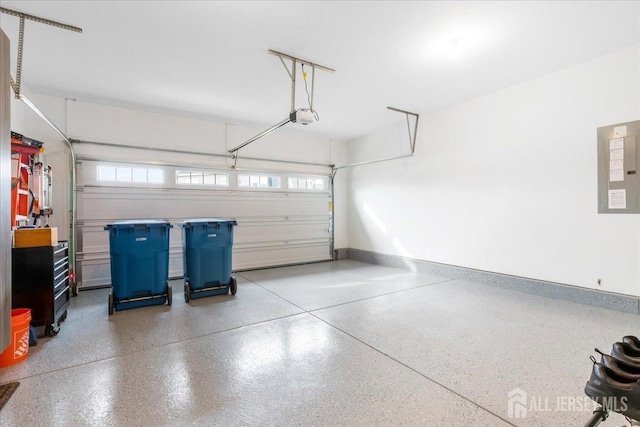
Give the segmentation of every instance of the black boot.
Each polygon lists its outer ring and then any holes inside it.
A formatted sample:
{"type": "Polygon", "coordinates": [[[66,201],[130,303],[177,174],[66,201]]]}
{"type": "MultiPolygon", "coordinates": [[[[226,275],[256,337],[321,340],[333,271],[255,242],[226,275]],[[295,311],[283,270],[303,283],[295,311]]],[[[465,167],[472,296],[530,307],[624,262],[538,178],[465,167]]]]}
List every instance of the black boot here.
{"type": "Polygon", "coordinates": [[[618,376],[613,372],[600,363],[594,363],[591,378],[586,384],[585,389],[585,393],[593,400],[601,405],[606,409],[611,411],[618,412],[635,420],[640,420],[640,383],[637,381],[630,381],[618,376]]]}
{"type": "Polygon", "coordinates": [[[640,351],[636,351],[631,345],[625,342],[618,342],[613,344],[611,352],[611,356],[616,359],[625,363],[635,365],[640,365],[640,351]]]}
{"type": "MultiPolygon", "coordinates": [[[[623,362],[603,353],[597,348],[594,350],[601,355],[601,359],[600,363],[618,376],[628,381],[636,381],[640,380],[640,364],[630,364],[623,362]]],[[[596,359],[592,357],[591,359],[593,363],[596,363],[596,359]]]]}
{"type": "Polygon", "coordinates": [[[634,336],[627,336],[623,337],[622,341],[630,345],[635,351],[640,352],[640,339],[634,336]]]}

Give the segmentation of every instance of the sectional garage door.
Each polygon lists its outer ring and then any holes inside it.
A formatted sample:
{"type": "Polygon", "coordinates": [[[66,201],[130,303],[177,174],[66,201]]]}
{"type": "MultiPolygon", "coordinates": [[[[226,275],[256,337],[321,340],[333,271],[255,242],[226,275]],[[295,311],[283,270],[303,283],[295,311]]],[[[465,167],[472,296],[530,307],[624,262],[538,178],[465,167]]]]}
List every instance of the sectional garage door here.
{"type": "MultiPolygon", "coordinates": [[[[78,236],[77,278],[80,289],[108,285],[110,278],[108,233],[104,229],[105,225],[119,220],[152,218],[165,219],[175,224],[184,219],[210,217],[237,220],[233,253],[233,270],[326,260],[331,259],[331,189],[328,169],[298,165],[295,172],[275,172],[272,164],[270,169],[235,170],[217,165],[208,166],[184,159],[174,162],[132,161],[121,156],[99,157],[94,147],[92,155],[79,155],[77,200],[78,236]]],[[[170,245],[170,277],[182,276],[181,229],[176,226],[171,230],[170,245]]]]}

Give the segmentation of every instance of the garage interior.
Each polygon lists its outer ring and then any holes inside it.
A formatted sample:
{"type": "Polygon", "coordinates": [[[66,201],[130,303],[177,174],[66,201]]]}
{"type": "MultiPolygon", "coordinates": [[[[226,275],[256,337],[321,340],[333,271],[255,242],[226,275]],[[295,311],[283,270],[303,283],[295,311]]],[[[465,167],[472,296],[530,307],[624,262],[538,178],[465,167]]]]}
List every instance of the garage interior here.
{"type": "MultiPolygon", "coordinates": [[[[584,425],[597,407],[584,393],[598,349],[606,352],[625,335],[640,335],[640,188],[635,168],[640,114],[640,1],[558,2],[129,1],[1,1],[2,68],[1,221],[0,345],[9,345],[12,299],[9,132],[43,143],[42,162],[51,168],[50,213],[39,220],[69,245],[69,302],[64,321],[38,328],[38,341],[24,361],[0,369],[0,383],[21,383],[0,409],[0,425],[460,425],[563,426],[584,425]],[[107,313],[112,281],[108,223],[157,218],[172,223],[167,256],[173,303],[107,313]],[[235,220],[232,267],[238,293],[184,301],[182,220],[213,217],[235,220]],[[622,179],[614,179],[613,150],[601,148],[621,138],[625,145],[622,179]]],[[[612,411],[603,425],[630,425],[623,415],[612,411]]]]}

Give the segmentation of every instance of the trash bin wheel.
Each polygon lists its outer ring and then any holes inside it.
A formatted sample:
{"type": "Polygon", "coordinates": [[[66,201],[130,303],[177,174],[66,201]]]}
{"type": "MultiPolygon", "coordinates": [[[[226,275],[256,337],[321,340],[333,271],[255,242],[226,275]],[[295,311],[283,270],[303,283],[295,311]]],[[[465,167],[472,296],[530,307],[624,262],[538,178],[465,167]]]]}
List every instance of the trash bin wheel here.
{"type": "Polygon", "coordinates": [[[167,303],[170,307],[172,304],[172,286],[173,285],[169,284],[167,286],[167,303]]]}
{"type": "Polygon", "coordinates": [[[48,337],[52,337],[57,335],[60,330],[59,322],[55,322],[55,323],[45,326],[45,335],[48,337]]]}
{"type": "Polygon", "coordinates": [[[109,315],[113,315],[114,310],[114,306],[113,291],[111,291],[109,292],[108,301],[108,313],[109,315]]]}
{"type": "Polygon", "coordinates": [[[184,294],[185,302],[188,303],[189,303],[191,299],[191,295],[190,284],[187,282],[185,282],[184,287],[184,294]]]}
{"type": "Polygon", "coordinates": [[[232,277],[231,280],[230,289],[231,295],[236,295],[237,291],[237,281],[235,277],[232,277]]]}

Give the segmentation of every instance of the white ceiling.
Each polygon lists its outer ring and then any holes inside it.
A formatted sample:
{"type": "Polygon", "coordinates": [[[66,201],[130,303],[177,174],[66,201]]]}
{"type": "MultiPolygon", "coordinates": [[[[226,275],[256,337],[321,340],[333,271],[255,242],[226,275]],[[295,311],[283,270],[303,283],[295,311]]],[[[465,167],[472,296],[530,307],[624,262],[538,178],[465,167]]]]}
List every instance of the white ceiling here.
{"type": "MultiPolygon", "coordinates": [[[[267,54],[268,49],[279,50],[338,70],[333,74],[317,71],[314,106],[321,120],[307,129],[338,139],[351,138],[398,120],[397,113],[387,112],[388,105],[423,114],[455,104],[639,43],[640,39],[640,1],[461,2],[269,1],[242,2],[238,1],[0,1],[1,6],[78,26],[84,29],[82,35],[26,21],[23,81],[33,92],[120,105],[143,106],[149,110],[183,112],[189,115],[224,118],[232,122],[254,122],[269,126],[286,118],[290,105],[290,81],[278,58],[267,54]]],[[[12,57],[14,74],[19,19],[1,14],[0,26],[12,41],[12,57]]],[[[297,108],[306,106],[303,87],[299,85],[297,108]]]]}

